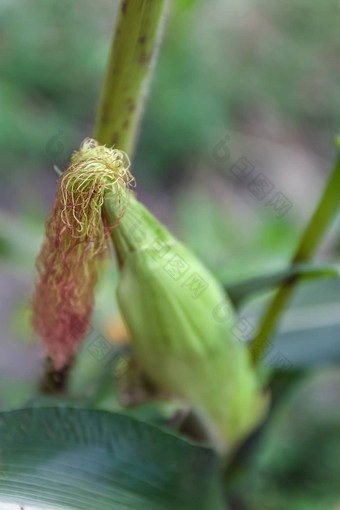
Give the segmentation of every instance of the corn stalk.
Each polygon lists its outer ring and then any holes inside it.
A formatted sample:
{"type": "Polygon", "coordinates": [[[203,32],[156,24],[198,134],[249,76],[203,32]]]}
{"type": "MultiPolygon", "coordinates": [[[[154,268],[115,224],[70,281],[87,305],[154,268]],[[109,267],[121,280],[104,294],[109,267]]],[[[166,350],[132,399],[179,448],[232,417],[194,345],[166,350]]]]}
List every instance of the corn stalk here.
{"type": "Polygon", "coordinates": [[[118,18],[99,107],[96,119],[93,138],[109,147],[114,146],[126,152],[131,157],[135,148],[136,137],[150,77],[160,40],[162,20],[162,14],[164,10],[165,0],[123,0],[120,5],[118,18]]]}

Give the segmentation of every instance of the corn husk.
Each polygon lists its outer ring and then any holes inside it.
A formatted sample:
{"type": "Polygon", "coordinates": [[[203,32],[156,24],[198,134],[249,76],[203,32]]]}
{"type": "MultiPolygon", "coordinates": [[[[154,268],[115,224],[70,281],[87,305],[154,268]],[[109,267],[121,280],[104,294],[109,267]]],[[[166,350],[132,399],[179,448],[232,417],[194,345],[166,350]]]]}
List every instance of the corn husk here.
{"type": "MultiPolygon", "coordinates": [[[[235,316],[232,306],[218,282],[203,264],[141,205],[135,197],[131,195],[128,207],[118,226],[110,232],[120,266],[120,277],[117,290],[117,296],[122,315],[130,332],[137,361],[145,373],[158,388],[188,400],[204,422],[211,438],[219,450],[224,452],[236,446],[260,421],[265,409],[265,399],[260,389],[256,373],[251,363],[248,349],[233,336],[232,329],[235,323],[235,316]],[[218,320],[213,310],[223,303],[223,320],[218,320]]],[[[106,216],[113,225],[116,221],[116,204],[113,196],[107,195],[104,204],[106,216]]]]}

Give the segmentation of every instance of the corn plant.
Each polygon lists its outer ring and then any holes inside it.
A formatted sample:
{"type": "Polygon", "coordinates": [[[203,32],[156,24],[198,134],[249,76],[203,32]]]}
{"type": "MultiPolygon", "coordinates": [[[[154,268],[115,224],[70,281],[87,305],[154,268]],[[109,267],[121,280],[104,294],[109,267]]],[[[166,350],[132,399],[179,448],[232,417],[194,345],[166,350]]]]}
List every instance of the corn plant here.
{"type": "MultiPolygon", "coordinates": [[[[139,200],[135,172],[134,151],[148,86],[159,48],[168,6],[166,0],[122,0],[93,132],[71,154],[68,166],[59,176],[56,198],[46,222],[45,237],[36,262],[36,285],[32,299],[33,329],[44,344],[46,356],[38,395],[22,409],[2,412],[0,416],[0,507],[11,508],[126,509],[174,509],[273,508],[271,459],[277,446],[271,438],[271,425],[281,381],[288,376],[265,366],[263,360],[276,331],[282,314],[301,279],[339,278],[336,265],[316,265],[311,262],[339,207],[340,173],[340,155],[286,271],[224,286],[186,245],[178,240],[139,200]],[[98,280],[109,264],[118,268],[118,281],[114,292],[129,338],[128,348],[116,358],[124,364],[117,383],[116,363],[100,369],[90,387],[74,391],[72,378],[87,345],[86,340],[90,330],[98,280]],[[269,288],[275,290],[250,342],[240,342],[233,333],[242,300],[259,294],[269,288]],[[131,401],[117,411],[102,408],[103,399],[117,391],[117,386],[129,392],[131,401]],[[254,469],[266,480],[268,493],[262,507],[252,474],[254,469]],[[247,489],[254,504],[244,495],[243,503],[235,503],[247,489]],[[140,414],[142,407],[149,409],[149,414],[140,414]],[[254,464],[255,453],[259,449],[261,453],[254,464]]],[[[106,347],[98,341],[92,349],[99,359],[106,347]]],[[[298,412],[301,394],[287,413],[298,412]]]]}

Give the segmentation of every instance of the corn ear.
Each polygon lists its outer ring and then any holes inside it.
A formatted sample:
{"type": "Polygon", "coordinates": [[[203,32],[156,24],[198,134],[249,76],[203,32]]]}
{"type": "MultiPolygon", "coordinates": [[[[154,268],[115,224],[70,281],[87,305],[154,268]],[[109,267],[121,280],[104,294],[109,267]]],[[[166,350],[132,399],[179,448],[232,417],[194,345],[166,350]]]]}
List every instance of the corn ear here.
{"type": "Polygon", "coordinates": [[[37,261],[38,276],[33,301],[33,324],[36,331],[43,339],[56,368],[62,368],[69,363],[90,322],[94,299],[93,294],[97,278],[98,262],[108,254],[107,241],[110,235],[115,248],[120,268],[120,276],[117,292],[119,305],[130,333],[140,367],[159,389],[187,400],[201,416],[213,440],[221,452],[231,449],[260,422],[264,409],[264,400],[247,348],[233,337],[234,312],[230,303],[217,281],[186,247],[182,244],[139,203],[129,188],[134,184],[127,156],[119,150],[107,148],[87,138],[71,159],[69,167],[60,177],[56,199],[46,225],[46,237],[37,261]],[[223,303],[224,320],[220,322],[213,312],[223,303]]]}
{"type": "MultiPolygon", "coordinates": [[[[264,411],[265,403],[247,348],[233,337],[231,330],[235,322],[232,306],[218,282],[187,248],[181,243],[140,204],[135,197],[131,196],[127,210],[115,229],[110,232],[115,247],[121,271],[117,291],[117,298],[123,317],[130,332],[137,361],[151,381],[161,389],[188,400],[204,421],[211,438],[220,451],[225,452],[232,448],[259,423],[264,411]],[[213,313],[219,303],[223,303],[224,314],[228,318],[222,322],[217,320],[213,313]]],[[[105,213],[110,223],[115,224],[117,215],[115,198],[107,193],[104,204],[105,213]]]]}

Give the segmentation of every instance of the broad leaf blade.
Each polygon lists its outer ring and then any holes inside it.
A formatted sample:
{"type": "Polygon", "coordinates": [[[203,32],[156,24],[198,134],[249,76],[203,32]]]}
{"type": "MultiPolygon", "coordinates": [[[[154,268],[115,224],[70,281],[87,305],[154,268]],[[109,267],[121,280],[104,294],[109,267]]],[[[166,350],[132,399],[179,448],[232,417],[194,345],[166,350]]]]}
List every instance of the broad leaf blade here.
{"type": "Polygon", "coordinates": [[[37,408],[0,413],[0,449],[1,453],[0,476],[0,508],[10,503],[34,506],[38,509],[48,508],[92,510],[98,507],[102,510],[129,509],[185,509],[220,510],[224,508],[219,481],[219,462],[212,451],[192,444],[173,435],[124,415],[70,408],[37,408]]]}

